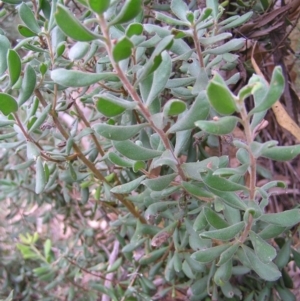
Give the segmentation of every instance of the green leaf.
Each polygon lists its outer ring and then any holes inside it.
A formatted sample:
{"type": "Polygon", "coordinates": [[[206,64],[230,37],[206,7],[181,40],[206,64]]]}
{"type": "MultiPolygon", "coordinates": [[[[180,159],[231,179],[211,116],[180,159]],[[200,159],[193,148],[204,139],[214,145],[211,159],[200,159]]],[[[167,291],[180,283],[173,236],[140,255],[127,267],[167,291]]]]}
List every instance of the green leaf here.
{"type": "Polygon", "coordinates": [[[139,23],[131,23],[126,29],[126,36],[130,38],[131,37],[135,35],[141,35],[143,32],[143,25],[139,23]]]}
{"type": "Polygon", "coordinates": [[[132,52],[133,44],[126,36],[125,36],[118,40],[118,41],[114,47],[113,48],[113,52],[112,52],[115,62],[118,62],[126,59],[130,57],[132,52]]]}
{"type": "Polygon", "coordinates": [[[223,79],[219,74],[215,74],[213,78],[209,83],[207,89],[207,94],[210,102],[214,109],[219,113],[225,115],[230,115],[236,111],[236,106],[235,104],[236,98],[231,92],[223,79]]]}
{"type": "Polygon", "coordinates": [[[7,38],[6,36],[0,34],[0,70],[0,76],[6,71],[7,67],[7,60],[5,59],[10,48],[11,47],[10,42],[7,38]]]}
{"type": "Polygon", "coordinates": [[[51,253],[52,243],[50,239],[47,239],[44,244],[44,255],[47,260],[50,257],[51,253]]]}
{"type": "Polygon", "coordinates": [[[237,27],[243,24],[249,20],[252,16],[253,15],[253,11],[250,11],[245,14],[241,16],[239,16],[234,20],[228,23],[220,28],[219,31],[225,31],[225,30],[237,27]]]}
{"type": "Polygon", "coordinates": [[[165,105],[163,109],[163,112],[165,116],[171,116],[178,115],[180,114],[186,110],[186,105],[183,101],[176,99],[170,99],[165,105]]]}
{"type": "Polygon", "coordinates": [[[218,42],[222,41],[226,39],[228,39],[232,37],[232,34],[230,33],[224,33],[216,35],[206,38],[199,38],[200,45],[201,44],[205,46],[217,43],[218,42]]]}
{"type": "Polygon", "coordinates": [[[277,265],[279,269],[282,269],[287,266],[288,262],[290,261],[291,251],[291,239],[288,239],[284,244],[279,251],[275,260],[275,264],[277,265]]]}
{"type": "Polygon", "coordinates": [[[155,14],[155,19],[161,21],[170,25],[184,26],[188,26],[190,24],[186,21],[182,21],[171,17],[167,15],[156,11],[155,14]]]}
{"type": "Polygon", "coordinates": [[[26,38],[36,37],[37,35],[36,33],[32,31],[27,27],[23,25],[18,25],[18,31],[20,34],[22,36],[26,38]]]}
{"type": "Polygon", "coordinates": [[[120,185],[116,186],[110,190],[112,193],[119,194],[126,194],[131,192],[137,188],[145,178],[147,176],[142,176],[132,181],[125,184],[120,185]]]}
{"type": "Polygon", "coordinates": [[[109,160],[114,164],[118,166],[125,167],[132,167],[133,163],[132,161],[125,160],[125,159],[120,157],[116,154],[113,152],[109,152],[108,157],[109,160]]]}
{"type": "Polygon", "coordinates": [[[265,240],[270,239],[276,237],[280,234],[284,232],[287,228],[285,227],[281,227],[277,225],[273,224],[270,224],[264,228],[259,234],[260,237],[265,240]]]}
{"type": "Polygon", "coordinates": [[[146,105],[149,106],[159,95],[165,88],[166,84],[169,79],[172,69],[172,64],[170,56],[167,52],[168,51],[163,51],[162,54],[162,61],[158,68],[155,71],[153,75],[153,79],[151,87],[146,101],[146,105]]]}
{"type": "Polygon", "coordinates": [[[215,273],[213,278],[215,283],[219,286],[224,286],[225,282],[226,282],[230,279],[232,272],[232,260],[230,259],[219,267],[217,269],[215,273]]]}
{"type": "Polygon", "coordinates": [[[177,120],[171,127],[168,131],[168,133],[172,133],[185,130],[192,129],[194,128],[194,123],[197,121],[201,120],[206,119],[209,113],[210,106],[209,105],[208,99],[206,93],[202,92],[196,97],[196,98],[189,110],[180,115],[177,120]]]}
{"type": "Polygon", "coordinates": [[[100,135],[110,140],[115,140],[120,141],[127,140],[134,136],[138,133],[145,127],[149,124],[145,124],[147,123],[142,124],[123,126],[114,126],[102,123],[97,124],[93,125],[94,130],[100,135]]]}
{"type": "MultiPolygon", "coordinates": [[[[90,44],[86,42],[76,42],[70,49],[68,53],[68,57],[73,61],[81,59],[88,53],[90,46],[90,44]]],[[[57,53],[58,58],[60,55],[60,53],[57,53]]]]}
{"type": "Polygon", "coordinates": [[[161,151],[154,150],[139,146],[131,141],[127,140],[128,141],[117,142],[119,141],[114,141],[113,144],[116,150],[126,157],[133,160],[137,160],[141,161],[148,160],[155,158],[162,155],[161,151]]]}
{"type": "Polygon", "coordinates": [[[189,10],[187,4],[182,0],[172,0],[171,5],[171,9],[175,16],[176,15],[180,20],[184,21],[187,21],[186,14],[189,10]]]}
{"type": "Polygon", "coordinates": [[[126,245],[122,248],[122,252],[124,253],[131,252],[138,248],[145,243],[145,241],[149,238],[145,237],[139,240],[134,241],[126,245]]]}
{"type": "Polygon", "coordinates": [[[7,63],[9,72],[10,80],[10,86],[13,86],[18,80],[20,76],[21,72],[21,61],[19,56],[17,52],[13,50],[10,49],[8,52],[7,57],[7,63]]]}
{"type": "Polygon", "coordinates": [[[273,71],[269,89],[266,95],[262,101],[256,106],[251,110],[249,114],[253,114],[255,113],[264,111],[272,107],[272,106],[276,101],[280,99],[280,97],[284,90],[285,85],[285,81],[283,76],[281,67],[280,66],[276,66],[273,71]]]}
{"type": "Polygon", "coordinates": [[[18,109],[18,105],[16,100],[11,96],[5,93],[0,93],[0,110],[5,116],[9,115],[9,114],[17,111],[18,109]]]}
{"type": "Polygon", "coordinates": [[[245,225],[245,223],[244,222],[240,222],[225,228],[216,230],[206,231],[202,232],[200,235],[201,238],[208,238],[212,239],[223,240],[224,241],[233,239],[234,237],[244,229],[245,225]]]}
{"type": "Polygon", "coordinates": [[[90,73],[74,70],[69,70],[61,68],[59,68],[52,71],[51,72],[51,79],[55,82],[63,86],[68,87],[85,87],[93,84],[103,80],[110,81],[118,81],[118,78],[114,73],[110,72],[94,73],[90,73]]]}
{"type": "Polygon", "coordinates": [[[214,199],[214,195],[211,192],[207,191],[207,189],[198,183],[192,184],[194,183],[188,182],[184,182],[185,181],[181,182],[181,184],[186,191],[190,194],[196,196],[200,198],[210,198],[214,199]]]}
{"type": "Polygon", "coordinates": [[[109,22],[109,26],[125,23],[129,22],[130,21],[136,17],[141,11],[142,0],[127,0],[126,1],[123,5],[121,10],[115,18],[109,22]]]}
{"type": "Polygon", "coordinates": [[[100,37],[90,31],[80,23],[66,7],[60,4],[57,4],[57,9],[55,14],[55,18],[56,22],[59,27],[65,34],[67,36],[77,41],[91,41],[99,38],[100,37]]]}
{"type": "MultiPolygon", "coordinates": [[[[160,41],[156,46],[150,58],[144,66],[141,72],[138,76],[138,82],[142,81],[143,80],[150,74],[156,70],[162,62],[162,53],[163,51],[168,49],[172,46],[174,37],[173,35],[168,35],[161,39],[160,41]]],[[[142,47],[141,45],[138,46],[142,47]]]]}
{"type": "Polygon", "coordinates": [[[207,54],[216,54],[214,55],[224,54],[233,51],[241,49],[244,45],[245,43],[245,39],[243,38],[233,38],[235,39],[231,39],[230,41],[215,48],[210,49],[206,49],[203,53],[204,55],[207,54]]]}
{"type": "Polygon", "coordinates": [[[20,106],[28,100],[33,93],[35,88],[36,82],[36,74],[34,70],[31,66],[30,64],[27,64],[24,71],[24,75],[23,79],[19,96],[17,100],[19,105],[20,106]]]}
{"type": "Polygon", "coordinates": [[[212,171],[208,171],[205,175],[202,175],[203,182],[209,187],[220,191],[226,191],[224,192],[231,191],[237,191],[242,190],[247,191],[248,189],[247,187],[218,176],[214,176],[212,173],[212,171]]]}
{"type": "Polygon", "coordinates": [[[39,155],[36,162],[36,179],[35,192],[36,194],[40,194],[44,190],[46,183],[46,177],[44,168],[41,157],[39,155]]]}
{"type": "Polygon", "coordinates": [[[215,135],[224,135],[229,134],[234,130],[239,119],[237,117],[233,116],[224,116],[226,117],[217,118],[217,120],[207,121],[203,120],[195,122],[195,125],[204,131],[210,134],[215,135]]]}
{"type": "Polygon", "coordinates": [[[250,238],[256,254],[263,263],[268,263],[272,261],[276,256],[277,253],[276,252],[275,248],[274,248],[258,235],[255,232],[251,231],[250,230],[249,236],[250,238]]]}
{"type": "Polygon", "coordinates": [[[259,220],[272,224],[274,224],[283,227],[291,227],[300,222],[300,210],[298,209],[290,209],[292,210],[287,210],[283,212],[278,213],[274,213],[264,214],[259,218],[259,220]]]}
{"type": "Polygon", "coordinates": [[[109,8],[110,4],[110,0],[100,0],[102,1],[96,0],[87,0],[87,2],[89,6],[93,11],[94,12],[98,14],[102,14],[109,8]]]}
{"type": "Polygon", "coordinates": [[[52,104],[48,104],[47,107],[44,108],[41,114],[35,121],[31,126],[28,132],[29,133],[30,133],[39,128],[44,122],[49,115],[49,113],[52,107],[52,104]]]}
{"type": "Polygon", "coordinates": [[[168,249],[168,247],[165,247],[158,249],[151,252],[141,257],[139,261],[139,264],[143,265],[147,265],[154,262],[155,261],[159,258],[163,256],[168,249]]]}
{"type": "Polygon", "coordinates": [[[154,191],[160,191],[164,189],[169,186],[170,183],[175,179],[176,175],[177,174],[169,174],[171,175],[160,176],[154,179],[147,179],[142,182],[144,185],[154,191]]]}
{"type": "Polygon", "coordinates": [[[225,263],[233,257],[239,247],[239,245],[240,244],[236,243],[232,245],[220,255],[220,258],[217,264],[219,266],[225,263]]]}
{"type": "Polygon", "coordinates": [[[28,28],[33,32],[37,34],[39,34],[41,30],[33,13],[32,9],[31,9],[23,2],[19,7],[19,15],[21,19],[28,28]]]}
{"type": "Polygon", "coordinates": [[[209,207],[205,207],[204,209],[204,213],[208,223],[213,227],[217,229],[223,229],[228,227],[229,226],[227,222],[223,219],[214,211],[210,208],[209,207]]]}
{"type": "Polygon", "coordinates": [[[205,216],[204,210],[202,208],[200,212],[194,221],[193,228],[196,231],[200,231],[204,229],[205,229],[208,224],[207,220],[205,216]]]}
{"type": "Polygon", "coordinates": [[[196,252],[191,255],[191,258],[199,262],[206,263],[208,263],[212,261],[222,254],[224,251],[230,247],[230,244],[224,244],[222,245],[217,246],[210,248],[204,249],[196,252]]]}
{"type": "Polygon", "coordinates": [[[131,110],[136,108],[136,103],[122,99],[121,99],[110,94],[102,94],[98,96],[100,97],[94,96],[97,97],[96,106],[97,110],[104,115],[108,117],[113,117],[121,114],[127,109],[131,110]]]}
{"type": "Polygon", "coordinates": [[[295,301],[297,300],[295,295],[287,288],[285,287],[281,287],[279,284],[278,286],[277,284],[276,289],[279,295],[280,299],[280,300],[289,301],[295,301]]]}
{"type": "Polygon", "coordinates": [[[288,161],[293,159],[299,155],[300,153],[300,145],[294,145],[292,146],[275,146],[268,148],[264,148],[261,153],[261,156],[272,160],[279,161],[288,161]]]}
{"type": "Polygon", "coordinates": [[[250,262],[251,264],[251,268],[263,279],[267,281],[274,281],[278,280],[281,276],[281,274],[276,265],[271,262],[266,264],[262,262],[259,258],[253,251],[253,250],[248,247],[244,245],[242,245],[243,250],[246,256],[250,262]]]}

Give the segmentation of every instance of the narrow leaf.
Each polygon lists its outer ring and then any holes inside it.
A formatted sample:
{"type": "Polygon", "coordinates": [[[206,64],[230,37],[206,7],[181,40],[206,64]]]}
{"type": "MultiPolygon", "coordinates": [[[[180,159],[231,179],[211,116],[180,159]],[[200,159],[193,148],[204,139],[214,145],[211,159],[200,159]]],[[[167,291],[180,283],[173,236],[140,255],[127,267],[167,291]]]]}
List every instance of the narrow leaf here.
{"type": "Polygon", "coordinates": [[[30,9],[24,2],[20,5],[19,10],[19,15],[21,19],[29,29],[33,32],[37,34],[40,33],[41,30],[33,13],[32,9],[30,9]]]}
{"type": "Polygon", "coordinates": [[[244,222],[240,222],[240,223],[235,224],[225,228],[217,230],[205,231],[200,234],[200,237],[205,238],[215,239],[224,241],[233,239],[233,238],[243,230],[245,226],[245,224],[244,222]]]}
{"type": "Polygon", "coordinates": [[[253,251],[253,250],[248,247],[244,245],[242,245],[242,247],[248,259],[251,263],[251,268],[263,279],[267,281],[274,281],[278,280],[281,276],[281,274],[276,265],[271,262],[267,264],[262,262],[259,258],[253,251]]]}
{"type": "Polygon", "coordinates": [[[276,256],[276,250],[269,244],[267,242],[254,232],[252,231],[250,231],[249,235],[254,248],[256,254],[260,259],[262,262],[267,263],[271,262],[276,256]]]}
{"type": "Polygon", "coordinates": [[[80,41],[91,41],[99,38],[100,37],[96,35],[90,31],[80,23],[66,7],[60,4],[57,4],[57,9],[55,14],[55,18],[56,22],[59,27],[66,35],[67,36],[75,40],[80,41]]]}
{"type": "Polygon", "coordinates": [[[51,79],[55,82],[61,85],[68,87],[85,87],[93,84],[103,80],[110,81],[118,81],[118,78],[114,73],[110,72],[94,73],[90,73],[74,70],[69,70],[61,68],[59,68],[52,71],[51,72],[51,79]]]}
{"type": "Polygon", "coordinates": [[[236,111],[235,98],[235,97],[231,92],[223,79],[219,74],[215,74],[215,75],[208,85],[207,89],[207,93],[209,100],[211,104],[218,113],[225,115],[230,115],[236,111]]]}
{"type": "Polygon", "coordinates": [[[43,192],[44,188],[46,184],[46,177],[43,165],[42,160],[40,156],[38,156],[36,163],[36,178],[35,193],[37,194],[41,194],[39,193],[43,192]]]}
{"type": "Polygon", "coordinates": [[[228,228],[228,223],[223,219],[214,211],[210,208],[209,207],[205,207],[204,209],[204,213],[208,223],[212,226],[217,229],[221,229],[228,228]]]}
{"type": "Polygon", "coordinates": [[[164,189],[169,186],[170,183],[175,179],[176,175],[177,174],[169,174],[171,175],[160,176],[154,179],[148,179],[143,181],[142,184],[143,184],[149,188],[154,191],[160,191],[164,189]]]}
{"type": "Polygon", "coordinates": [[[176,123],[174,123],[168,131],[169,133],[173,133],[179,131],[191,129],[195,128],[194,127],[194,123],[197,121],[201,120],[206,119],[209,113],[210,108],[207,96],[204,92],[200,93],[199,94],[190,108],[187,112],[185,112],[179,116],[176,123]]]}
{"type": "Polygon", "coordinates": [[[95,124],[93,127],[96,132],[100,135],[108,139],[120,141],[127,140],[134,136],[142,130],[147,125],[146,123],[142,124],[123,126],[114,126],[102,123],[98,124],[95,124]]]}
{"type": "Polygon", "coordinates": [[[9,72],[10,80],[10,86],[13,86],[18,80],[20,76],[21,72],[21,61],[19,56],[17,52],[13,50],[10,49],[8,52],[7,57],[7,63],[9,72]]]}
{"type": "Polygon", "coordinates": [[[195,122],[195,125],[204,131],[210,134],[215,135],[223,135],[230,134],[235,128],[238,121],[238,118],[234,116],[227,116],[219,118],[216,120],[208,121],[202,120],[195,122]]]}
{"type": "Polygon", "coordinates": [[[260,220],[268,223],[277,225],[283,227],[291,227],[300,222],[300,213],[299,209],[290,209],[292,210],[287,210],[283,212],[278,213],[274,213],[264,214],[259,218],[260,220]]]}
{"type": "Polygon", "coordinates": [[[109,22],[109,26],[125,23],[126,23],[130,21],[136,17],[141,11],[142,0],[126,0],[121,10],[118,14],[113,20],[109,22]]]}
{"type": "Polygon", "coordinates": [[[264,111],[272,107],[272,106],[276,101],[280,99],[280,97],[284,90],[285,85],[285,81],[283,76],[281,67],[277,66],[278,67],[275,67],[273,71],[269,89],[265,97],[261,103],[252,109],[249,114],[251,114],[264,111]]]}
{"type": "Polygon", "coordinates": [[[0,76],[6,71],[7,67],[7,60],[3,58],[6,58],[11,45],[10,46],[10,42],[6,36],[0,34],[0,70],[0,76]]]}
{"type": "Polygon", "coordinates": [[[288,161],[293,159],[299,155],[300,153],[300,145],[294,145],[292,146],[275,146],[268,148],[264,148],[261,153],[261,156],[272,160],[279,161],[288,161]]]}
{"type": "Polygon", "coordinates": [[[245,43],[245,39],[243,38],[234,38],[236,39],[232,39],[228,42],[222,45],[215,48],[209,49],[205,49],[207,50],[203,51],[203,54],[216,54],[214,55],[224,54],[233,51],[241,49],[243,47],[245,43]]]}
{"type": "Polygon", "coordinates": [[[214,189],[221,191],[237,191],[242,190],[247,191],[248,189],[247,187],[218,176],[214,176],[211,171],[209,171],[204,175],[202,176],[204,183],[208,186],[214,189]]]}
{"type": "Polygon", "coordinates": [[[112,193],[119,194],[126,194],[131,192],[137,188],[145,178],[147,176],[142,176],[132,181],[125,184],[120,185],[116,186],[110,190],[112,193]]]}
{"type": "Polygon", "coordinates": [[[230,244],[224,244],[222,245],[217,246],[210,248],[201,250],[196,252],[191,255],[191,258],[199,262],[206,263],[208,263],[212,261],[222,254],[226,249],[230,247],[230,244]]]}
{"type": "Polygon", "coordinates": [[[34,91],[36,83],[36,74],[34,70],[30,64],[27,64],[27,65],[24,71],[24,75],[23,79],[19,96],[17,100],[19,105],[20,106],[29,99],[32,95],[34,91]]]}
{"type": "Polygon", "coordinates": [[[114,141],[113,144],[116,150],[126,157],[133,160],[140,160],[138,161],[149,160],[155,158],[163,154],[162,153],[161,151],[154,150],[139,146],[131,141],[127,140],[128,141],[117,142],[119,141],[114,141]]]}

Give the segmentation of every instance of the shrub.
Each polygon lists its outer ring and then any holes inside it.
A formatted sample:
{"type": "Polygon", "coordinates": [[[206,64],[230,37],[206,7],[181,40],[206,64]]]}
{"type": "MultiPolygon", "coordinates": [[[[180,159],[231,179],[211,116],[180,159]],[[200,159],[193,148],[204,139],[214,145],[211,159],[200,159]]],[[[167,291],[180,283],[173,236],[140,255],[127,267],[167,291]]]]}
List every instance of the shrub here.
{"type": "Polygon", "coordinates": [[[270,84],[260,75],[253,74],[248,82],[235,94],[228,88],[239,81],[241,75],[236,70],[238,55],[234,53],[245,45],[245,39],[232,37],[230,30],[243,24],[251,17],[252,13],[226,18],[216,0],[206,0],[206,8],[198,9],[195,0],[188,5],[183,0],[173,0],[170,5],[138,0],[114,1],[82,0],[65,5],[59,1],[22,2],[18,0],[6,0],[6,11],[15,9],[22,22],[17,29],[22,38],[13,46],[2,30],[0,37],[0,86],[1,166],[0,197],[11,225],[1,246],[2,292],[14,289],[15,300],[101,300],[166,300],[167,296],[180,298],[185,295],[188,300],[291,300],[295,298],[290,291],[292,281],[285,269],[290,260],[299,261],[299,253],[291,249],[290,229],[300,221],[299,208],[277,213],[266,213],[273,187],[284,187],[285,183],[271,180],[261,187],[257,186],[258,157],[284,161],[294,159],[300,152],[300,146],[277,146],[277,141],[262,142],[257,138],[260,130],[266,126],[264,118],[268,110],[276,103],[284,89],[284,79],[280,67],[275,67],[270,84]],[[18,251],[7,250],[7,245],[18,251]],[[255,105],[249,106],[250,97],[255,105]]]}

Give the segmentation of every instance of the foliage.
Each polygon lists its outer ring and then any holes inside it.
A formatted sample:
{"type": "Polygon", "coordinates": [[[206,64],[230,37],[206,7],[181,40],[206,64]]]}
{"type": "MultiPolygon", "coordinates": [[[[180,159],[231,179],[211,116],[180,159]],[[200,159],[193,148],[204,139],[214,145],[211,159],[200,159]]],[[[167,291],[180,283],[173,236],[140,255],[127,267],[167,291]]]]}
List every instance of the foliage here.
{"type": "Polygon", "coordinates": [[[173,0],[170,5],[138,0],[114,1],[79,0],[67,5],[55,0],[24,2],[17,0],[5,0],[6,9],[12,9],[14,4],[22,23],[17,27],[21,38],[14,46],[2,30],[0,37],[0,117],[1,163],[0,198],[10,225],[5,225],[7,241],[1,242],[1,291],[8,295],[13,288],[15,300],[100,300],[163,300],[168,295],[174,297],[183,292],[191,300],[270,300],[276,290],[278,300],[295,300],[291,292],[292,282],[285,268],[292,259],[300,266],[299,253],[291,248],[290,229],[300,221],[299,208],[269,214],[266,210],[274,187],[284,187],[285,182],[271,181],[262,186],[257,186],[258,157],[287,162],[300,154],[300,146],[278,146],[274,140],[263,143],[257,137],[265,122],[265,114],[279,98],[284,89],[284,80],[280,66],[275,68],[270,83],[255,73],[236,95],[229,88],[241,78],[235,68],[239,57],[234,53],[245,45],[244,38],[234,38],[229,31],[245,23],[253,13],[226,18],[216,0],[206,0],[206,8],[198,9],[195,0],[189,6],[183,0],[173,0]],[[220,149],[227,140],[235,150],[236,167],[220,149]],[[244,139],[234,138],[235,129],[243,130],[244,139]],[[249,97],[254,100],[254,108],[248,109],[249,97]],[[220,148],[216,155],[211,151],[220,148]]]}

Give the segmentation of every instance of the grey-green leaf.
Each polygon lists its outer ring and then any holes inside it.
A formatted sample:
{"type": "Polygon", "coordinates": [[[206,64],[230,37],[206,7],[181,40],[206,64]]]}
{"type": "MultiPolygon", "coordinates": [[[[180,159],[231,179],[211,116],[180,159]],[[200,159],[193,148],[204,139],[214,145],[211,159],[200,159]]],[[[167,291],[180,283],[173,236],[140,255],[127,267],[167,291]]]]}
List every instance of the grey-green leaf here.
{"type": "Polygon", "coordinates": [[[133,160],[140,160],[140,161],[153,159],[163,154],[162,153],[161,151],[154,150],[139,146],[131,141],[127,140],[128,141],[121,141],[123,142],[115,141],[113,142],[113,146],[114,146],[116,150],[126,157],[133,160]]]}
{"type": "Polygon", "coordinates": [[[19,9],[19,15],[22,20],[27,27],[33,32],[37,34],[39,34],[41,30],[33,13],[32,9],[29,8],[26,3],[23,2],[20,6],[19,9]]]}
{"type": "Polygon", "coordinates": [[[55,82],[61,85],[68,87],[85,87],[93,84],[103,80],[110,81],[118,81],[118,77],[112,72],[93,73],[89,73],[75,70],[69,70],[61,68],[60,68],[53,70],[51,73],[51,79],[55,82]]]}
{"type": "Polygon", "coordinates": [[[212,261],[222,254],[226,249],[230,247],[230,244],[224,244],[222,245],[217,246],[210,248],[201,250],[196,252],[191,255],[191,258],[197,261],[204,263],[208,263],[212,261]]]}
{"type": "Polygon", "coordinates": [[[238,223],[222,229],[207,231],[202,232],[200,235],[200,237],[205,238],[215,239],[224,241],[233,239],[234,237],[244,229],[245,225],[245,223],[244,222],[240,222],[238,223]]]}
{"type": "Polygon", "coordinates": [[[210,121],[202,120],[195,122],[195,125],[200,128],[204,131],[210,134],[217,135],[225,135],[231,133],[235,128],[238,121],[238,118],[234,116],[227,116],[219,118],[215,120],[210,121]]]}
{"type": "Polygon", "coordinates": [[[98,123],[100,124],[95,124],[93,127],[96,132],[100,135],[108,139],[113,140],[121,141],[129,139],[134,136],[138,133],[145,127],[148,125],[146,123],[134,125],[122,126],[109,125],[104,123],[98,123]]]}
{"type": "Polygon", "coordinates": [[[278,280],[281,276],[281,274],[276,265],[271,262],[266,264],[262,262],[259,258],[253,251],[253,250],[248,247],[244,245],[242,245],[243,250],[244,252],[251,264],[251,268],[263,279],[267,281],[274,281],[278,280]]]}
{"type": "Polygon", "coordinates": [[[260,220],[268,223],[277,225],[283,227],[291,227],[300,222],[300,210],[298,209],[290,209],[292,210],[287,210],[283,212],[278,213],[274,213],[264,214],[259,218],[260,220]]]}
{"type": "Polygon", "coordinates": [[[171,127],[168,131],[169,133],[173,133],[179,131],[186,130],[194,128],[194,123],[197,121],[201,120],[206,119],[209,113],[210,108],[207,96],[205,92],[201,92],[197,97],[192,105],[188,111],[180,115],[179,116],[176,122],[171,127]]]}
{"type": "Polygon", "coordinates": [[[6,71],[7,67],[7,60],[5,59],[10,48],[10,42],[6,36],[0,34],[0,70],[0,76],[6,71]]]}
{"type": "Polygon", "coordinates": [[[36,162],[36,179],[35,192],[36,194],[40,194],[44,190],[46,183],[46,177],[44,168],[41,157],[39,155],[36,162]]]}
{"type": "Polygon", "coordinates": [[[251,114],[264,111],[270,108],[280,97],[284,90],[285,82],[282,72],[282,71],[281,67],[277,66],[278,67],[275,67],[273,71],[269,89],[263,101],[252,109],[249,114],[251,114]]]}
{"type": "Polygon", "coordinates": [[[137,188],[145,178],[147,176],[142,176],[138,178],[125,184],[120,185],[116,186],[110,190],[112,193],[119,194],[126,194],[131,192],[137,188]]]}
{"type": "Polygon", "coordinates": [[[276,251],[274,248],[258,235],[255,232],[251,231],[250,230],[249,236],[253,245],[256,255],[259,257],[262,262],[267,263],[271,262],[276,256],[276,251]]]}
{"type": "Polygon", "coordinates": [[[175,179],[176,175],[177,174],[169,174],[171,175],[160,176],[154,179],[147,179],[142,182],[142,184],[143,184],[149,188],[154,191],[160,191],[164,189],[169,186],[170,183],[175,179]]]}
{"type": "Polygon", "coordinates": [[[155,71],[153,75],[153,79],[150,91],[149,92],[146,102],[147,106],[149,106],[156,97],[162,92],[165,87],[167,82],[169,79],[171,73],[172,65],[171,61],[170,56],[165,50],[162,54],[162,61],[160,65],[155,71]]]}

